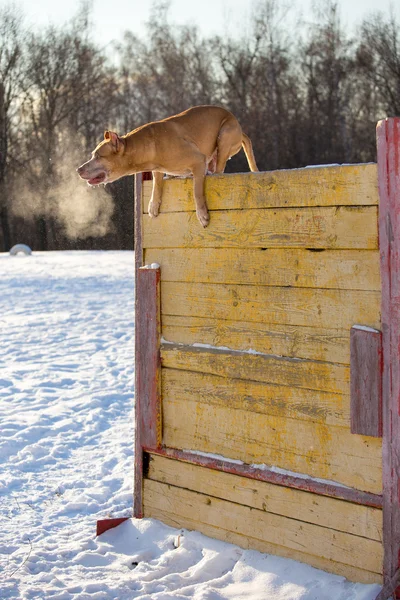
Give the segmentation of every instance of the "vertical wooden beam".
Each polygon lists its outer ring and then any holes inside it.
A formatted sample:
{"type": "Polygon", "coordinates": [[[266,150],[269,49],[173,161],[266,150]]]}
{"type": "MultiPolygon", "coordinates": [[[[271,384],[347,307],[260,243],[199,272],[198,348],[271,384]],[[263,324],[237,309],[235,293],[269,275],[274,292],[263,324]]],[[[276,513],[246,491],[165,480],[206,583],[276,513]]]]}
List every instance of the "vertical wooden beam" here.
{"type": "MultiPolygon", "coordinates": [[[[384,554],[384,581],[386,589],[394,581],[400,565],[400,392],[400,118],[391,118],[378,122],[377,130],[378,181],[380,198],[379,217],[379,231],[382,292],[382,336],[383,358],[383,384],[382,388],[383,408],[383,532],[384,554]]],[[[400,588],[397,586],[396,598],[400,598],[400,588]]]]}
{"type": "Polygon", "coordinates": [[[355,324],[350,331],[350,378],[351,402],[350,407],[351,433],[377,437],[382,437],[382,354],[381,331],[355,324]]]}
{"type": "Polygon", "coordinates": [[[134,517],[142,518],[143,454],[143,447],[158,449],[161,445],[161,374],[160,341],[161,330],[160,323],[160,268],[145,266],[137,269],[136,276],[135,333],[135,471],[134,494],[134,517]]]}
{"type": "Polygon", "coordinates": [[[143,173],[135,174],[134,197],[134,237],[135,259],[135,278],[137,275],[137,271],[143,264],[142,230],[143,210],[142,203],[142,191],[143,173]]]}
{"type": "MultiPolygon", "coordinates": [[[[134,236],[135,258],[135,321],[138,322],[138,270],[143,264],[142,231],[142,218],[143,213],[142,206],[142,174],[140,173],[135,175],[134,198],[134,236]]],[[[137,373],[137,363],[135,357],[135,435],[134,480],[134,516],[138,518],[142,517],[142,489],[143,457],[142,446],[140,438],[139,417],[139,411],[140,409],[136,385],[137,373]]],[[[135,327],[135,356],[138,352],[137,346],[136,327],[135,327]]]]}

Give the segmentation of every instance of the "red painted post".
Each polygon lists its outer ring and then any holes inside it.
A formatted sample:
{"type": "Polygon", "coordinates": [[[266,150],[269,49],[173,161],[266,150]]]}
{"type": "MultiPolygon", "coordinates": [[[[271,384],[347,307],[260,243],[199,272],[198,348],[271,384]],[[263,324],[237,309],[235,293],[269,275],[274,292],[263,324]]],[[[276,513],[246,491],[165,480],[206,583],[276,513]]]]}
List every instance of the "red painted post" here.
{"type": "Polygon", "coordinates": [[[381,332],[368,327],[354,325],[350,333],[350,401],[351,433],[377,437],[382,437],[382,349],[381,332]]]}
{"type": "Polygon", "coordinates": [[[161,442],[160,375],[160,360],[159,356],[160,340],[160,269],[143,268],[142,225],[143,214],[142,197],[142,183],[144,179],[143,174],[137,174],[135,178],[135,355],[135,453],[134,476],[134,517],[142,518],[143,454],[143,446],[146,445],[153,448],[157,448],[161,442]]]}
{"type": "Polygon", "coordinates": [[[136,275],[135,334],[135,465],[134,488],[134,515],[137,519],[142,517],[143,458],[143,446],[157,450],[161,445],[161,391],[160,326],[160,267],[154,268],[145,266],[138,269],[136,275]]]}
{"type": "MultiPolygon", "coordinates": [[[[382,291],[382,335],[383,357],[383,384],[382,388],[383,410],[383,533],[384,555],[384,588],[378,598],[382,600],[388,599],[387,592],[396,586],[396,578],[400,564],[400,118],[391,118],[378,122],[377,129],[378,179],[380,196],[379,219],[379,233],[382,291]]],[[[400,587],[397,588],[396,598],[400,598],[400,587]]]]}

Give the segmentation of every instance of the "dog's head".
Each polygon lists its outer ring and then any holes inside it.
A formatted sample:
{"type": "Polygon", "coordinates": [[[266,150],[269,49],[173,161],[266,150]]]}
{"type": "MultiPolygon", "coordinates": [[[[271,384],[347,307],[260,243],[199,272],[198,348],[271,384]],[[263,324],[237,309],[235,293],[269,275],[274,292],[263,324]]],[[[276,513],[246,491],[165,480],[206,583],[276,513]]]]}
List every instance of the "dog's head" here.
{"type": "Polygon", "coordinates": [[[118,136],[115,132],[105,131],[104,136],[104,140],[100,142],[92,153],[92,158],[77,169],[79,176],[86,181],[91,186],[113,182],[126,174],[123,169],[123,156],[125,152],[125,139],[118,136]]]}

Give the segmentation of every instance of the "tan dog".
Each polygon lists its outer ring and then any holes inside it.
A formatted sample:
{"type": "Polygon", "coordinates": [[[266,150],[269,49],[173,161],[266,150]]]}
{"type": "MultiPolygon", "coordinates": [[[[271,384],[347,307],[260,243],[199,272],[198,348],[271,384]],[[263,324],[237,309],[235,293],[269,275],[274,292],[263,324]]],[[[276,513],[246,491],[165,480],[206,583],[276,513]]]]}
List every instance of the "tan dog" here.
{"type": "Polygon", "coordinates": [[[243,146],[251,171],[258,171],[254,156],[250,139],[243,132],[237,119],[228,111],[220,107],[204,105],[191,108],[177,115],[144,125],[121,137],[110,131],[105,132],[104,139],[93,151],[92,158],[77,169],[79,175],[91,185],[112,182],[124,176],[146,171],[153,171],[153,189],[148,211],[151,218],[158,215],[162,197],[163,174],[186,176],[193,174],[197,218],[205,228],[210,221],[204,191],[204,181],[206,173],[223,173],[228,159],[237,153],[243,146]]]}

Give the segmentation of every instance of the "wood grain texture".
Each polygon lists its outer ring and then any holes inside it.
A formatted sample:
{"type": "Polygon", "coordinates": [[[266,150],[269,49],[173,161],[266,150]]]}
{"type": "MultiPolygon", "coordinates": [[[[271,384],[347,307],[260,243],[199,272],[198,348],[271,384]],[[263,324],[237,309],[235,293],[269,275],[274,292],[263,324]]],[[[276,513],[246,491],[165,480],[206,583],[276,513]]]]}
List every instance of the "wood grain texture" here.
{"type": "MultiPolygon", "coordinates": [[[[400,565],[400,389],[400,214],[400,118],[393,118],[378,122],[377,129],[377,141],[380,205],[379,226],[382,286],[382,332],[383,354],[383,479],[384,521],[384,570],[385,584],[389,585],[395,576],[400,565]]],[[[400,587],[394,595],[400,598],[400,587]]]]}
{"type": "Polygon", "coordinates": [[[166,447],[217,454],[230,459],[240,460],[248,464],[262,464],[271,465],[300,474],[322,479],[328,479],[353,488],[377,494],[381,493],[382,486],[381,479],[381,442],[379,438],[354,435],[346,428],[328,426],[324,424],[269,415],[232,408],[228,405],[213,405],[205,401],[193,400],[188,396],[183,402],[175,398],[167,398],[163,396],[163,441],[166,447]]]}
{"type": "Polygon", "coordinates": [[[320,328],[345,329],[349,330],[356,323],[362,323],[374,328],[380,328],[380,293],[375,291],[370,292],[354,290],[326,290],[302,288],[263,287],[240,285],[206,284],[169,282],[162,282],[161,299],[163,315],[177,315],[191,317],[215,318],[219,320],[224,320],[283,325],[281,324],[320,328]]]}
{"type": "Polygon", "coordinates": [[[282,356],[334,362],[350,365],[350,358],[349,334],[348,329],[334,329],[298,326],[283,324],[264,324],[264,323],[215,319],[212,315],[205,317],[197,317],[168,315],[164,314],[162,321],[162,335],[165,340],[188,345],[199,343],[245,351],[252,350],[266,354],[273,354],[282,356]]]}
{"type": "Polygon", "coordinates": [[[278,385],[330,392],[343,396],[349,397],[349,380],[350,372],[347,366],[324,362],[293,359],[267,355],[259,355],[250,353],[232,352],[228,350],[176,345],[162,343],[161,348],[161,358],[162,366],[169,369],[179,369],[183,371],[187,371],[217,375],[221,378],[227,378],[263,382],[278,385]]]}
{"type": "Polygon", "coordinates": [[[322,496],[239,476],[151,454],[147,478],[179,487],[264,511],[351,534],[382,542],[382,510],[322,496]]]}
{"type": "Polygon", "coordinates": [[[143,267],[138,270],[136,285],[137,289],[137,300],[136,341],[136,349],[138,353],[136,365],[136,380],[135,387],[137,401],[140,407],[140,417],[139,428],[142,446],[158,448],[161,444],[161,405],[160,338],[160,269],[143,267]]]}
{"type": "Polygon", "coordinates": [[[196,530],[210,537],[236,545],[246,549],[256,550],[260,552],[290,559],[305,563],[319,569],[336,574],[354,582],[367,583],[382,583],[382,575],[368,571],[309,554],[305,550],[302,552],[268,542],[241,534],[233,532],[223,528],[223,519],[220,527],[202,523],[191,518],[175,514],[146,504],[145,507],[145,516],[151,518],[155,518],[160,520],[171,527],[180,528],[184,527],[189,530],[196,530]]]}
{"type": "Polygon", "coordinates": [[[146,479],[144,483],[145,492],[144,497],[145,514],[153,509],[171,513],[177,518],[189,518],[200,525],[205,524],[225,529],[229,531],[301,552],[306,548],[309,553],[330,560],[376,573],[380,572],[382,561],[382,544],[379,542],[322,527],[251,508],[181,488],[146,479]]]}
{"type": "Polygon", "coordinates": [[[196,402],[201,402],[203,397],[208,404],[217,406],[224,405],[228,406],[233,410],[239,409],[264,414],[302,420],[336,426],[350,427],[350,411],[348,395],[300,388],[287,385],[280,385],[212,375],[206,373],[164,368],[162,372],[162,394],[166,401],[173,398],[183,403],[189,398],[196,402]]]}
{"type": "Polygon", "coordinates": [[[350,369],[351,389],[351,432],[357,434],[382,437],[382,345],[381,332],[376,330],[367,330],[354,325],[351,330],[350,340],[351,354],[351,365],[350,369]]]}
{"type": "MultiPolygon", "coordinates": [[[[271,207],[284,207],[364,205],[378,205],[377,174],[376,164],[353,165],[285,170],[270,172],[228,174],[205,177],[205,191],[209,210],[260,209],[271,207]]],[[[167,180],[164,183],[163,196],[161,212],[194,211],[193,184],[192,178],[167,180]]],[[[146,211],[151,194],[151,182],[144,184],[144,211],[146,211]]]]}
{"type": "Polygon", "coordinates": [[[284,286],[312,288],[371,290],[380,291],[379,251],[362,250],[326,250],[322,252],[316,252],[304,249],[278,249],[196,248],[159,248],[145,250],[145,262],[149,264],[156,262],[162,266],[163,281],[233,284],[267,286],[284,286]]]}
{"type": "Polygon", "coordinates": [[[138,269],[143,266],[143,262],[142,227],[143,223],[142,210],[143,182],[143,178],[142,174],[136,174],[134,178],[134,233],[135,262],[135,276],[138,269]]]}
{"type": "Polygon", "coordinates": [[[134,499],[134,515],[139,518],[142,513],[142,501],[141,492],[142,488],[143,456],[142,447],[145,445],[149,447],[156,448],[160,446],[162,437],[161,424],[161,374],[160,351],[160,269],[141,267],[136,271],[135,296],[135,413],[135,476],[134,499]]]}
{"type": "MultiPolygon", "coordinates": [[[[134,180],[135,184],[134,189],[134,221],[135,237],[134,241],[135,247],[135,320],[139,319],[138,308],[138,291],[136,285],[138,271],[142,264],[143,257],[142,236],[142,174],[137,174],[134,180]]],[[[135,447],[134,470],[134,501],[133,512],[135,517],[140,518],[142,515],[142,500],[143,478],[143,458],[142,445],[140,437],[140,422],[141,418],[140,411],[140,407],[136,397],[134,418],[135,420],[135,434],[134,443],[135,447]]],[[[136,358],[138,355],[138,339],[135,335],[135,346],[136,358]]],[[[137,361],[135,357],[135,380],[136,378],[137,361]]]]}
{"type": "Polygon", "coordinates": [[[206,248],[222,247],[271,248],[359,249],[378,249],[377,224],[377,206],[335,207],[328,207],[282,208],[259,210],[233,210],[219,211],[212,214],[209,226],[205,229],[199,225],[195,212],[187,213],[161,213],[156,219],[144,218],[143,248],[171,248],[175,247],[206,248]]]}
{"type": "Polygon", "coordinates": [[[359,505],[382,509],[383,500],[381,494],[376,494],[341,485],[329,480],[314,478],[301,474],[280,469],[264,464],[249,464],[241,461],[228,459],[217,455],[191,451],[162,446],[156,450],[145,449],[146,460],[152,455],[156,454],[160,456],[225,473],[229,473],[246,479],[250,479],[322,496],[333,498],[359,505]]]}

